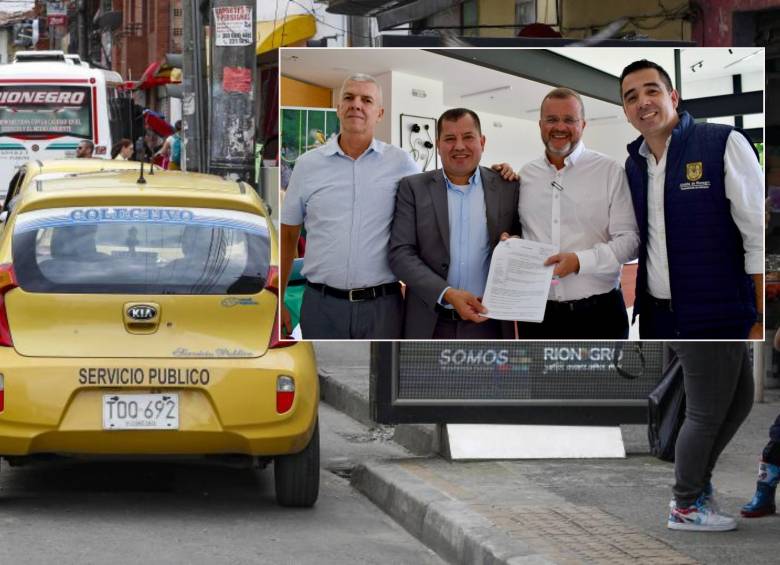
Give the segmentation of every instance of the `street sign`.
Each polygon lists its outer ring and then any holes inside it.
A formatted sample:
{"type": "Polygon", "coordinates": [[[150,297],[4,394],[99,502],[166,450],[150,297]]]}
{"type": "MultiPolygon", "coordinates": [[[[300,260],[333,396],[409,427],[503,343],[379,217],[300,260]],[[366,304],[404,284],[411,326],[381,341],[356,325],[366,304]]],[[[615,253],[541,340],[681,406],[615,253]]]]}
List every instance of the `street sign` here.
{"type": "Polygon", "coordinates": [[[213,8],[215,27],[215,45],[219,47],[231,47],[252,45],[253,41],[253,12],[250,6],[221,6],[213,8]]]}
{"type": "Polygon", "coordinates": [[[64,1],[58,0],[49,0],[46,4],[47,25],[54,26],[67,25],[68,20],[67,13],[67,7],[64,1]]]}

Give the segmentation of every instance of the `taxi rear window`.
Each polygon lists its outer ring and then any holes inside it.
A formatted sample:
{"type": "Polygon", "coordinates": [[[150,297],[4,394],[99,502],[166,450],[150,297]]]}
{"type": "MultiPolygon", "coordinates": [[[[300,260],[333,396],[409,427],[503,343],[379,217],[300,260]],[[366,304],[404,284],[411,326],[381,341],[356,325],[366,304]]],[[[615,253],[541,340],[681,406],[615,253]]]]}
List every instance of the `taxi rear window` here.
{"type": "Polygon", "coordinates": [[[270,253],[268,226],[264,218],[243,212],[196,208],[148,207],[76,207],[33,211],[20,214],[15,225],[13,239],[13,263],[19,286],[27,292],[61,293],[155,294],[255,294],[264,288],[269,267],[270,253]]]}

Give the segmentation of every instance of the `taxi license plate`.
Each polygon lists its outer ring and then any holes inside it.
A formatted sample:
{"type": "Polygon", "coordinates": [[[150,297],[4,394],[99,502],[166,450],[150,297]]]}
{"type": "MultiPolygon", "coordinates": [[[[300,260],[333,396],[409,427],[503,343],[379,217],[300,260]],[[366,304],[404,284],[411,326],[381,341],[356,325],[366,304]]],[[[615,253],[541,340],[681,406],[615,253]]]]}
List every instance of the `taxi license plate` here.
{"type": "Polygon", "coordinates": [[[179,428],[179,396],[175,393],[169,394],[115,394],[103,396],[103,430],[175,430],[179,428]]]}

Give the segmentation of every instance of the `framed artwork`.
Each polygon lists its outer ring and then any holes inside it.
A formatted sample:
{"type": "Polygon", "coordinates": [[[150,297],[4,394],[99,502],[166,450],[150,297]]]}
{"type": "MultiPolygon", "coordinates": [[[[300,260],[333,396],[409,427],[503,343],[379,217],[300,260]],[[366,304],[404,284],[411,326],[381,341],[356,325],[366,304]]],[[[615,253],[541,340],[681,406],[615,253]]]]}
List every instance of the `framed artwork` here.
{"type": "Polygon", "coordinates": [[[438,163],[438,155],[435,148],[436,128],[436,120],[432,118],[405,114],[400,114],[401,124],[401,148],[408,152],[420,166],[422,171],[436,170],[438,163]]]}

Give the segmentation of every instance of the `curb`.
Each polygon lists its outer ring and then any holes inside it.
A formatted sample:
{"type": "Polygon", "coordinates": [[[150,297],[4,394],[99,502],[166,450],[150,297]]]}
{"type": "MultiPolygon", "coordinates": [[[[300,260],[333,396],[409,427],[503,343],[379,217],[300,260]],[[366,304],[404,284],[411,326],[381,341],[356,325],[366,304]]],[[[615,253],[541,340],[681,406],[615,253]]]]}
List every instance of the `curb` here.
{"type": "Polygon", "coordinates": [[[402,470],[384,465],[380,462],[367,462],[356,467],[352,475],[351,484],[410,533],[449,562],[467,565],[477,564],[494,565],[548,564],[553,562],[535,553],[523,542],[513,539],[500,532],[485,518],[475,513],[463,503],[446,496],[438,491],[420,483],[402,470]]]}
{"type": "MultiPolygon", "coordinates": [[[[337,378],[320,371],[319,376],[321,400],[355,420],[369,427],[378,426],[370,417],[369,397],[337,378]]],[[[439,453],[440,446],[439,427],[434,424],[397,424],[394,429],[393,441],[416,455],[429,455],[439,453]]]]}
{"type": "Polygon", "coordinates": [[[367,426],[371,427],[377,425],[371,419],[370,414],[369,401],[368,397],[341,382],[336,378],[325,373],[319,372],[320,394],[320,398],[334,408],[346,414],[355,420],[367,426]]]}

